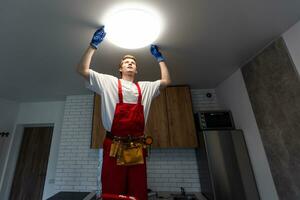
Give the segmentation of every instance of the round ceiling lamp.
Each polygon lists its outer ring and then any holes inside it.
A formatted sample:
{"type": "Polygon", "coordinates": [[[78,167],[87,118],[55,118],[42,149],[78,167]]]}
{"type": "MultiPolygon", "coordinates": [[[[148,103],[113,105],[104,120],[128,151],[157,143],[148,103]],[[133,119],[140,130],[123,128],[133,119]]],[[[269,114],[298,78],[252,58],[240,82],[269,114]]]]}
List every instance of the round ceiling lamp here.
{"type": "Polygon", "coordinates": [[[149,45],[155,41],[158,37],[161,31],[162,27],[162,23],[161,19],[158,14],[151,9],[144,6],[138,5],[128,5],[124,6],[121,6],[110,11],[104,18],[104,22],[106,34],[106,38],[111,42],[116,45],[122,48],[131,49],[136,49],[144,47],[149,45]]]}

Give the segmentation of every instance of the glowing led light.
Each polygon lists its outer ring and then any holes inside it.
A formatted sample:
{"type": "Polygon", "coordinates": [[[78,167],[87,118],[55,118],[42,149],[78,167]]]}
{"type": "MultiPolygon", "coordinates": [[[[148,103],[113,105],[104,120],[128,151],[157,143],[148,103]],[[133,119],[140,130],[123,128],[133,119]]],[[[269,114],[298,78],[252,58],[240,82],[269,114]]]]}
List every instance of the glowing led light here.
{"type": "Polygon", "coordinates": [[[123,48],[130,49],[135,49],[144,47],[149,45],[155,41],[158,37],[161,31],[161,20],[159,16],[154,12],[144,7],[138,6],[134,6],[131,5],[113,10],[112,12],[105,17],[104,22],[106,34],[106,38],[111,42],[116,45],[123,48]]]}

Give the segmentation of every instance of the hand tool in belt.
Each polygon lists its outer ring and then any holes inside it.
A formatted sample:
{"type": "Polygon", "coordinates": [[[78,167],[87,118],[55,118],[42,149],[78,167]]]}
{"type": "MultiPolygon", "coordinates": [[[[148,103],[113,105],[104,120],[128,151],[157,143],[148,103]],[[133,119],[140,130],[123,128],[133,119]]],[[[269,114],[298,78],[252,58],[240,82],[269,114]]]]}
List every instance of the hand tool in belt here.
{"type": "Polygon", "coordinates": [[[113,135],[112,133],[107,131],[106,133],[106,137],[111,139],[112,141],[110,149],[110,156],[112,157],[116,157],[122,150],[123,152],[124,147],[127,148],[125,147],[129,148],[137,145],[138,144],[142,145],[144,149],[148,147],[148,152],[150,155],[150,148],[153,141],[152,137],[149,136],[145,137],[144,135],[140,136],[134,136],[122,137],[113,135]]]}

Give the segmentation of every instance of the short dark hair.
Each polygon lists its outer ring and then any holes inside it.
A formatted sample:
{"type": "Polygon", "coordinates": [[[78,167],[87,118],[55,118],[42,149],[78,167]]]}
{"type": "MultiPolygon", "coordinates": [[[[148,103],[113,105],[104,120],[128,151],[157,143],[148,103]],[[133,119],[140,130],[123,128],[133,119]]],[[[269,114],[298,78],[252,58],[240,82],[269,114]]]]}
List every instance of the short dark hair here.
{"type": "Polygon", "coordinates": [[[123,57],[120,62],[119,67],[120,69],[122,65],[124,60],[130,58],[128,59],[133,59],[136,63],[136,58],[134,56],[130,55],[127,55],[123,56],[123,57]]]}
{"type": "MultiPolygon", "coordinates": [[[[121,68],[124,60],[130,58],[128,59],[133,59],[136,63],[136,58],[134,56],[130,55],[127,55],[123,56],[121,60],[119,66],[119,70],[121,68]]],[[[122,72],[120,72],[120,73],[122,77],[122,72]]]]}

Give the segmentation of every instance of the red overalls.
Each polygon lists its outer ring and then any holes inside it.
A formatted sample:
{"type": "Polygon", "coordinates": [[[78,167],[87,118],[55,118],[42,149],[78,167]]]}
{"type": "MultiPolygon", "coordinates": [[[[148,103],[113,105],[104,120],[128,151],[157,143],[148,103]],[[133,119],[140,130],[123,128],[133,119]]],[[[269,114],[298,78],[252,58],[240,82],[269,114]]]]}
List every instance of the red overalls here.
{"type": "MultiPolygon", "coordinates": [[[[146,167],[145,150],[144,153],[144,164],[133,165],[129,166],[121,166],[116,164],[116,157],[109,157],[110,148],[112,141],[106,137],[103,144],[103,161],[101,178],[102,184],[102,193],[117,194],[121,194],[134,196],[140,200],[147,200],[147,188],[146,167]]],[[[121,82],[122,81],[118,80],[118,88],[119,102],[116,106],[111,132],[113,135],[118,136],[124,137],[129,135],[134,136],[140,136],[144,134],[144,124],[145,126],[143,106],[141,102],[142,100],[141,90],[138,84],[134,83],[137,87],[139,95],[137,104],[129,103],[124,103],[123,99],[121,82]]]]}

